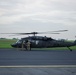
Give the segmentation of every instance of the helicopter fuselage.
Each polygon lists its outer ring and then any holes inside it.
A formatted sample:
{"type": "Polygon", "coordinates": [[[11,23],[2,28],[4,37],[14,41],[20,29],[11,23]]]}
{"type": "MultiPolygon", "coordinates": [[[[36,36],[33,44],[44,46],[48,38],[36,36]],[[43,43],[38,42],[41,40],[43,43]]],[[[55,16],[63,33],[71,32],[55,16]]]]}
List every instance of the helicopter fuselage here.
{"type": "MultiPolygon", "coordinates": [[[[70,42],[63,40],[57,40],[47,37],[36,36],[33,36],[29,37],[23,38],[19,40],[15,43],[10,46],[17,48],[22,48],[23,42],[28,41],[26,40],[30,41],[31,45],[31,48],[45,48],[58,47],[68,47],[76,45],[74,42],[70,42]]],[[[26,46],[23,47],[26,48],[26,46]]]]}

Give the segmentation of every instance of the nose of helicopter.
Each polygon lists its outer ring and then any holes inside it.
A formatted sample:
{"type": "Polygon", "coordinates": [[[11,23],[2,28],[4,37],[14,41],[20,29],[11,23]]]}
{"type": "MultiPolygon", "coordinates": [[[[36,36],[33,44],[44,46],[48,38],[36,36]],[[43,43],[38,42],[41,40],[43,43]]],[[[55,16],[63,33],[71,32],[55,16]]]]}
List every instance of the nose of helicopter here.
{"type": "Polygon", "coordinates": [[[18,45],[14,44],[11,44],[12,47],[16,47],[18,45]]]}

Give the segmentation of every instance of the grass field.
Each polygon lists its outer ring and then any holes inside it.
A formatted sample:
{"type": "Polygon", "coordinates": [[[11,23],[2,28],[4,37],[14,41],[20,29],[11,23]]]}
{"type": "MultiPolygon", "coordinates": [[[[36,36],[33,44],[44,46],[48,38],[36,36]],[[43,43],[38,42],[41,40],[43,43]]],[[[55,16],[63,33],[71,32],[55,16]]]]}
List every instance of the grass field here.
{"type": "MultiPolygon", "coordinates": [[[[18,40],[16,39],[0,39],[0,48],[12,48],[11,45],[11,44],[16,42],[18,40]]],[[[58,47],[56,48],[36,48],[37,50],[41,49],[39,50],[47,50],[45,49],[52,50],[68,50],[68,48],[66,47],[58,47]]],[[[76,46],[73,46],[69,48],[73,49],[71,50],[76,50],[76,46]]]]}
{"type": "Polygon", "coordinates": [[[12,48],[11,45],[11,44],[16,42],[18,40],[14,39],[0,39],[0,48],[12,48]]]}

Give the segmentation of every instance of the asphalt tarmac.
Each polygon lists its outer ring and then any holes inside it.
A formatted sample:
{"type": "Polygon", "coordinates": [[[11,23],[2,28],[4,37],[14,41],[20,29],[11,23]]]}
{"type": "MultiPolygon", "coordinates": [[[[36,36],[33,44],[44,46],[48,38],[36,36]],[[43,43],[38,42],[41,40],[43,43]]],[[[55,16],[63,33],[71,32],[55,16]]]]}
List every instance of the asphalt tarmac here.
{"type": "Polygon", "coordinates": [[[0,65],[76,65],[76,50],[72,51],[72,52],[68,50],[56,50],[58,51],[54,50],[40,50],[42,51],[38,50],[26,51],[22,51],[15,49],[0,49],[0,65]]]}
{"type": "Polygon", "coordinates": [[[76,52],[75,50],[71,52],[72,51],[66,50],[40,50],[24,51],[20,51],[20,48],[19,50],[17,49],[0,49],[0,75],[76,75],[76,52]]]}

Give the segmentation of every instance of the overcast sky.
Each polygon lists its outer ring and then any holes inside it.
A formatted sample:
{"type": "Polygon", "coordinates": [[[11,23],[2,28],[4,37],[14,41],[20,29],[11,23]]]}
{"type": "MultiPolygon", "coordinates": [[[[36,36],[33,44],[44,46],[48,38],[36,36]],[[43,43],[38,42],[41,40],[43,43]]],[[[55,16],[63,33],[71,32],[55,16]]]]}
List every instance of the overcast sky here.
{"type": "MultiPolygon", "coordinates": [[[[65,32],[58,35],[59,34],[52,34],[48,35],[44,34],[44,35],[49,36],[53,38],[70,39],[75,39],[76,33],[76,0],[0,0],[0,33],[10,33],[25,32],[25,33],[27,32],[40,31],[38,32],[52,31],[61,30],[65,29],[69,31],[67,32],[65,32]]],[[[0,37],[5,37],[3,36],[7,37],[4,35],[0,35],[0,37]]],[[[15,37],[24,37],[22,36],[12,36],[15,37]]],[[[11,35],[10,39],[12,37],[11,35]]]]}

